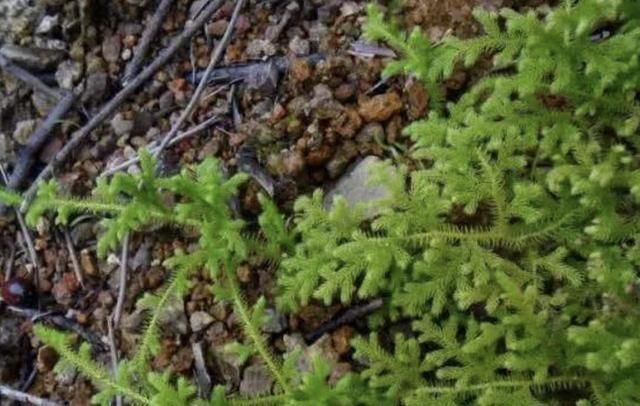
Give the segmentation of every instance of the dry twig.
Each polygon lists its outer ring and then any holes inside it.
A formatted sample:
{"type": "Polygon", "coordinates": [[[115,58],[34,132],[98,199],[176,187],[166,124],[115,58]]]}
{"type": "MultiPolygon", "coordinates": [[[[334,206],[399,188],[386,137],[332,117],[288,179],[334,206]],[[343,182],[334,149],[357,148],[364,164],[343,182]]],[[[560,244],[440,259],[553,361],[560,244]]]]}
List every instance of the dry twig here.
{"type": "Polygon", "coordinates": [[[106,350],[105,345],[99,337],[92,331],[83,327],[75,321],[64,316],[53,312],[41,312],[35,309],[24,308],[12,306],[7,306],[7,309],[16,314],[28,318],[33,322],[37,320],[42,320],[49,321],[56,326],[61,329],[70,331],[76,334],[95,347],[101,350],[106,350]]]}
{"type": "Polygon", "coordinates": [[[8,58],[1,53],[0,54],[0,68],[15,77],[24,82],[33,89],[41,92],[54,100],[58,100],[62,98],[62,94],[43,83],[40,79],[24,69],[16,65],[8,58]]]}
{"type": "Polygon", "coordinates": [[[116,328],[118,327],[121,318],[123,306],[125,298],[126,291],[127,271],[128,252],[129,240],[129,234],[126,234],[122,241],[122,249],[120,263],[119,286],[118,291],[118,295],[116,305],[113,314],[113,323],[116,328]]]}
{"type": "MultiPolygon", "coordinates": [[[[43,123],[30,135],[25,146],[19,155],[16,165],[11,175],[5,182],[9,190],[19,190],[27,178],[32,167],[36,159],[36,155],[49,139],[51,133],[54,128],[62,119],[73,105],[75,100],[75,96],[72,92],[68,92],[49,113],[43,123]]],[[[0,206],[0,215],[7,209],[0,206]]]]}
{"type": "MultiPolygon", "coordinates": [[[[118,369],[118,356],[117,352],[114,332],[112,320],[108,317],[107,319],[108,337],[110,353],[112,371],[112,375],[116,378],[118,369]]],[[[116,406],[122,406],[122,395],[117,395],[115,399],[116,406]]]]}
{"type": "Polygon", "coordinates": [[[28,393],[23,392],[16,390],[4,385],[0,385],[0,395],[9,399],[20,402],[27,403],[38,406],[58,406],[62,404],[55,402],[32,395],[28,393]]]}
{"type": "Polygon", "coordinates": [[[223,0],[211,0],[195,20],[187,24],[185,28],[171,43],[167,48],[163,50],[153,62],[145,68],[122,89],[108,102],[81,128],[72,134],[71,138],[67,143],[51,160],[25,194],[24,200],[20,208],[24,212],[33,198],[37,189],[38,182],[50,178],[56,169],[62,165],[81,142],[96,128],[105,120],[110,117],[123,102],[137,90],[174,56],[177,50],[181,48],[209,19],[221,4],[223,0]]]}
{"type": "Polygon", "coordinates": [[[361,319],[381,307],[384,303],[383,298],[378,298],[361,305],[357,305],[351,308],[338,317],[330,320],[305,336],[305,340],[308,342],[313,342],[326,333],[330,333],[343,325],[345,325],[357,320],[361,319]]]}
{"type": "Polygon", "coordinates": [[[208,399],[211,391],[212,383],[211,377],[209,375],[206,368],[204,358],[202,347],[202,343],[199,341],[192,343],[192,350],[194,358],[195,367],[196,373],[196,377],[199,394],[202,399],[208,399]]]}
{"type": "MultiPolygon", "coordinates": [[[[31,234],[26,225],[26,223],[22,214],[17,208],[15,211],[23,238],[25,242],[30,261],[33,267],[33,276],[37,290],[39,290],[39,266],[36,253],[35,248],[31,234]]],[[[8,184],[9,180],[3,165],[0,162],[0,174],[2,177],[5,184],[8,184]]]]}
{"type": "Polygon", "coordinates": [[[231,35],[233,31],[241,10],[246,0],[236,0],[236,5],[229,23],[223,37],[217,45],[212,54],[208,65],[205,72],[187,106],[182,113],[177,121],[163,139],[154,155],[157,159],[168,144],[176,135],[184,123],[190,116],[198,103],[203,92],[208,84],[209,77],[215,66],[219,61],[223,55],[226,48],[231,39],[231,35]]]}
{"type": "MultiPolygon", "coordinates": [[[[194,127],[180,134],[169,142],[167,146],[173,145],[187,138],[197,134],[220,121],[219,117],[215,116],[208,119],[194,127]]],[[[110,176],[135,164],[140,161],[140,156],[136,154],[136,156],[113,167],[104,171],[99,177],[103,177],[110,176]]],[[[154,145],[153,146],[149,145],[149,152],[153,154],[157,151],[159,147],[154,145]]]]}
{"type": "Polygon", "coordinates": [[[67,229],[64,229],[63,232],[66,244],[71,260],[74,273],[80,284],[83,289],[85,288],[82,272],[80,266],[71,237],[67,229]]]}
{"type": "Polygon", "coordinates": [[[126,67],[124,75],[121,81],[123,86],[127,86],[130,79],[139,72],[151,44],[161,28],[162,23],[169,11],[174,0],[161,0],[154,14],[142,34],[140,42],[134,51],[134,55],[132,59],[126,67]]]}

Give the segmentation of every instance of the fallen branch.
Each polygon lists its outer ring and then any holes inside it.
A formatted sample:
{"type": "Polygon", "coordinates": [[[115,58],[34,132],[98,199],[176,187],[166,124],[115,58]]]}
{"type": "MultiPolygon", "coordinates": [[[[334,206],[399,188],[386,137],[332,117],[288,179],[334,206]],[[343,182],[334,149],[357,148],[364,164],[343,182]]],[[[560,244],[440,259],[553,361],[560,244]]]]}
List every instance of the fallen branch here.
{"type": "Polygon", "coordinates": [[[104,121],[111,116],[122,103],[137,90],[174,56],[173,55],[205,24],[221,4],[223,0],[212,0],[194,21],[186,25],[184,31],[174,38],[170,45],[160,53],[156,59],[134,78],[108,102],[81,128],[72,134],[71,138],[68,142],[53,158],[39,175],[36,180],[27,191],[20,209],[24,213],[34,196],[40,181],[48,179],[53,175],[55,169],[62,165],[81,142],[104,121]]]}
{"type": "Polygon", "coordinates": [[[193,354],[196,373],[196,378],[199,395],[201,399],[208,399],[210,395],[212,385],[212,381],[210,376],[207,371],[204,359],[201,340],[196,342],[192,343],[192,350],[193,354]]]}
{"type": "Polygon", "coordinates": [[[159,146],[158,150],[153,154],[156,158],[160,156],[167,145],[176,135],[184,123],[190,116],[198,103],[203,92],[208,84],[208,79],[216,64],[218,63],[231,39],[231,35],[233,31],[241,10],[246,0],[236,0],[236,5],[229,23],[222,38],[215,48],[210,58],[209,63],[200,82],[197,87],[187,106],[183,111],[179,118],[173,125],[170,130],[165,136],[159,146]]]}
{"type": "Polygon", "coordinates": [[[325,334],[333,331],[344,325],[348,324],[354,321],[361,319],[381,307],[384,303],[382,298],[377,298],[366,304],[354,306],[338,317],[330,320],[308,334],[304,337],[307,342],[313,342],[325,334]]]}
{"type": "Polygon", "coordinates": [[[240,147],[236,155],[239,170],[248,174],[266,191],[270,198],[274,198],[275,185],[275,181],[271,175],[259,164],[256,158],[254,149],[245,144],[240,147]]]}
{"type": "MultiPolygon", "coordinates": [[[[235,81],[244,81],[250,88],[262,88],[268,80],[277,82],[279,76],[287,72],[290,66],[290,61],[288,57],[279,56],[270,58],[264,61],[258,61],[246,63],[241,63],[218,67],[214,69],[208,77],[208,84],[221,83],[235,81]]],[[[326,58],[321,54],[313,54],[303,58],[311,65],[315,65],[326,58]]],[[[196,73],[195,78],[195,82],[200,82],[204,76],[205,72],[201,71],[196,73]]],[[[278,83],[271,83],[270,86],[274,86],[278,83]]]]}
{"type": "Polygon", "coordinates": [[[51,133],[54,128],[63,118],[71,108],[75,101],[75,96],[72,92],[68,92],[49,113],[43,123],[29,137],[26,144],[20,153],[13,171],[8,182],[7,187],[12,190],[19,190],[27,178],[32,167],[36,159],[36,155],[42,148],[50,138],[51,133]]]}
{"type": "Polygon", "coordinates": [[[140,42],[134,51],[134,55],[132,59],[126,67],[124,75],[121,81],[124,87],[126,86],[131,78],[138,73],[141,67],[152,42],[157,35],[165,18],[169,11],[174,0],[161,0],[154,14],[142,34],[140,42]]]}
{"type": "Polygon", "coordinates": [[[95,347],[103,351],[107,350],[107,347],[97,335],[91,331],[83,327],[73,320],[61,315],[50,312],[41,313],[37,310],[12,306],[7,306],[7,309],[18,315],[28,318],[33,322],[40,320],[44,320],[50,322],[59,328],[73,332],[95,347]]]}
{"type": "Polygon", "coordinates": [[[25,392],[18,391],[4,385],[0,385],[0,395],[9,399],[20,402],[27,403],[38,406],[61,406],[62,404],[38,397],[25,392]]]}
{"type": "Polygon", "coordinates": [[[85,290],[85,287],[82,272],[80,266],[73,243],[71,236],[66,227],[63,231],[64,236],[68,252],[69,253],[74,273],[81,287],[85,290]]]}
{"type": "MultiPolygon", "coordinates": [[[[194,127],[180,134],[169,142],[167,146],[171,146],[187,138],[197,134],[220,121],[220,118],[215,116],[208,119],[194,127]]],[[[135,164],[141,160],[138,154],[135,157],[121,163],[111,168],[104,171],[99,177],[105,177],[110,176],[135,164]]],[[[149,152],[153,154],[158,150],[159,146],[153,145],[149,145],[148,148],[149,152]]]]}
{"type": "Polygon", "coordinates": [[[54,100],[58,100],[62,97],[61,93],[43,83],[40,79],[26,70],[16,65],[8,58],[1,53],[0,54],[0,68],[6,72],[12,75],[25,83],[33,89],[41,92],[54,100]]]}
{"type": "Polygon", "coordinates": [[[120,262],[118,295],[116,305],[113,314],[113,325],[117,328],[119,324],[121,318],[125,297],[126,292],[127,270],[128,253],[129,239],[129,234],[126,234],[122,241],[122,249],[120,262]]]}
{"type": "MultiPolygon", "coordinates": [[[[113,324],[110,318],[107,318],[108,335],[111,363],[112,374],[115,380],[117,379],[118,373],[118,356],[116,346],[113,324]]],[[[116,406],[122,406],[122,395],[116,395],[115,400],[116,406]]]]}

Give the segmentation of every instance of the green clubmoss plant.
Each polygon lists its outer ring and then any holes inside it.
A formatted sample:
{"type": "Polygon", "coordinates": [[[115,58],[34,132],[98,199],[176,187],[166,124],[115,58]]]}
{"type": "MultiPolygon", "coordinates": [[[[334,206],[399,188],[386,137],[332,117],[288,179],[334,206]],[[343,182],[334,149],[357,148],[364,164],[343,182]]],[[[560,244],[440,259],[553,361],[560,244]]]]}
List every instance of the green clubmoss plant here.
{"type": "Polygon", "coordinates": [[[349,304],[365,298],[384,297],[388,307],[371,322],[383,331],[355,340],[355,357],[368,366],[362,374],[372,388],[383,390],[388,399],[410,405],[507,405],[570,404],[632,405],[640,403],[640,303],[638,294],[640,261],[640,51],[640,5],[634,0],[566,0],[554,9],[521,12],[505,9],[499,12],[475,11],[485,34],[469,40],[448,37],[434,44],[417,28],[409,34],[386,22],[381,9],[371,5],[366,33],[369,39],[385,41],[401,55],[387,67],[386,75],[413,74],[425,84],[433,103],[428,117],[412,124],[404,131],[413,141],[412,157],[425,168],[411,172],[383,167],[374,172],[390,191],[390,197],[376,203],[380,214],[371,220],[338,199],[330,211],[324,210],[320,193],[298,200],[295,230],[300,241],[282,263],[279,275],[279,306],[291,312],[314,300],[349,304]],[[442,83],[459,68],[472,68],[480,58],[490,58],[494,67],[455,101],[446,102],[442,83]]]}
{"type": "MultiPolygon", "coordinates": [[[[89,344],[83,342],[77,350],[70,336],[42,325],[36,325],[34,331],[38,338],[55,349],[61,357],[57,369],[74,368],[93,382],[98,390],[92,400],[96,404],[110,405],[115,396],[123,396],[129,404],[169,406],[199,404],[226,405],[350,405],[360,402],[359,392],[367,388],[356,375],[345,376],[336,386],[328,386],[328,365],[318,359],[311,370],[303,374],[296,370],[296,358],[290,355],[283,364],[271,351],[261,331],[265,318],[265,300],[261,297],[253,307],[245,302],[235,271],[253,252],[277,260],[280,247],[286,248],[291,241],[281,216],[272,202],[261,198],[264,210],[258,221],[261,229],[259,238],[251,237],[246,224],[232,214],[228,203],[248,176],[240,173],[225,180],[215,159],[207,159],[194,168],[185,168],[178,176],[156,177],[156,161],[144,151],[141,156],[141,172],[136,175],[118,173],[109,181],[101,180],[92,197],[83,199],[64,195],[55,181],[41,184],[37,195],[26,216],[28,223],[34,225],[41,216],[54,211],[57,223],[66,224],[76,213],[89,212],[101,216],[103,229],[98,244],[98,253],[103,256],[118,246],[128,233],[143,232],[151,224],[195,231],[199,234],[197,248],[190,252],[178,251],[163,263],[173,274],[158,293],[146,292],[138,304],[146,310],[147,320],[133,357],[119,362],[116,375],[95,359],[89,344]],[[223,386],[216,387],[210,401],[197,399],[195,385],[185,378],[155,371],[151,367],[151,359],[161,350],[159,321],[163,309],[176,296],[180,301],[190,288],[190,274],[206,268],[214,281],[213,292],[217,299],[231,302],[245,334],[244,343],[237,343],[230,348],[242,349],[246,357],[254,353],[261,358],[274,378],[277,387],[274,394],[255,398],[228,397],[223,386]]],[[[0,202],[17,206],[21,200],[19,195],[0,188],[0,202]]]]}

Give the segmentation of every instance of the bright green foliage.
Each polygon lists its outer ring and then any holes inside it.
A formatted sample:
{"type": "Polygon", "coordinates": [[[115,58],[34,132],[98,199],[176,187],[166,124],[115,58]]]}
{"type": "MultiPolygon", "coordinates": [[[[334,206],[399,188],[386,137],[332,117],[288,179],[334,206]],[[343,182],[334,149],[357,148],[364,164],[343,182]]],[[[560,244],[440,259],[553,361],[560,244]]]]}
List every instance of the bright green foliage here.
{"type": "MultiPolygon", "coordinates": [[[[271,351],[260,329],[265,320],[265,301],[262,297],[252,308],[245,301],[236,278],[236,268],[253,253],[273,260],[280,256],[280,247],[287,248],[293,243],[274,204],[261,197],[265,212],[257,219],[261,228],[259,238],[248,238],[245,224],[233,216],[228,203],[247,176],[240,174],[225,180],[215,159],[207,159],[194,168],[186,168],[180,174],[170,177],[156,177],[155,172],[156,163],[148,153],[142,152],[140,175],[118,174],[109,181],[101,181],[91,199],[79,199],[62,195],[55,181],[42,184],[26,218],[33,224],[48,211],[56,211],[58,223],[67,223],[74,214],[87,211],[105,216],[102,222],[104,229],[98,244],[101,256],[117,247],[124,236],[132,232],[144,231],[147,226],[157,224],[193,229],[199,233],[198,246],[191,252],[178,251],[163,264],[173,270],[172,275],[159,292],[145,294],[137,303],[148,313],[147,323],[132,358],[119,363],[115,376],[104,366],[94,360],[89,345],[85,343],[76,351],[67,335],[40,325],[35,327],[35,333],[43,342],[54,347],[61,357],[58,369],[75,368],[92,381],[99,390],[92,399],[95,404],[110,405],[115,396],[122,395],[129,403],[165,406],[200,404],[223,405],[306,405],[320,393],[325,405],[351,405],[363,390],[369,393],[366,385],[354,376],[347,376],[334,387],[328,385],[327,365],[319,364],[306,375],[294,369],[296,358],[289,356],[283,366],[271,351]],[[188,293],[190,274],[203,268],[208,270],[214,283],[213,292],[218,299],[231,302],[245,333],[245,343],[234,343],[229,347],[247,357],[257,353],[262,359],[277,382],[277,394],[253,399],[227,398],[223,388],[216,388],[210,401],[197,401],[195,386],[183,378],[176,379],[167,373],[159,373],[150,369],[150,359],[160,351],[160,315],[169,302],[188,293]],[[352,392],[357,381],[361,392],[352,392]]],[[[20,196],[0,189],[0,202],[17,206],[20,202],[20,196]]]]}
{"type": "Polygon", "coordinates": [[[385,297],[387,322],[412,321],[411,330],[405,328],[394,338],[382,334],[355,341],[356,356],[368,365],[363,375],[372,387],[384,390],[389,398],[415,405],[438,404],[520,405],[549,404],[560,389],[575,399],[592,400],[604,405],[640,403],[640,356],[639,246],[640,214],[639,104],[640,78],[640,7],[635,0],[568,0],[552,11],[519,13],[507,9],[494,13],[479,10],[474,13],[484,28],[484,35],[467,41],[449,37],[434,45],[417,29],[408,35],[384,22],[382,11],[371,6],[367,35],[397,48],[401,56],[387,68],[386,74],[409,73],[423,80],[434,102],[429,116],[405,129],[414,142],[413,156],[425,169],[395,172],[382,168],[376,172],[392,194],[378,205],[381,214],[370,220],[338,201],[330,212],[323,210],[321,193],[298,200],[296,231],[301,241],[281,264],[279,305],[292,311],[313,300],[348,303],[364,298],[385,297]],[[458,66],[471,66],[482,57],[493,57],[494,70],[476,83],[456,102],[444,105],[441,84],[458,66]]]}

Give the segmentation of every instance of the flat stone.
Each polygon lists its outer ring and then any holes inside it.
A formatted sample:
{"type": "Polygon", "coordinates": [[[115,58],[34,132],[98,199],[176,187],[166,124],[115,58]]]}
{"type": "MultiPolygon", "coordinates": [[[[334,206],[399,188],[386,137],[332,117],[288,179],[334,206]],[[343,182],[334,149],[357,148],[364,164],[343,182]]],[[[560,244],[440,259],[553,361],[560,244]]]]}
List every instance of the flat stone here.
{"type": "Polygon", "coordinates": [[[103,72],[98,72],[91,74],[87,77],[85,90],[83,93],[82,98],[83,102],[97,103],[102,100],[106,92],[108,83],[108,75],[103,72]]]}
{"type": "Polygon", "coordinates": [[[120,57],[121,49],[121,41],[119,36],[115,35],[113,36],[109,36],[104,39],[102,45],[102,54],[104,59],[108,62],[114,63],[118,61],[120,57]]]}
{"type": "MultiPolygon", "coordinates": [[[[374,156],[368,156],[356,164],[341,177],[336,184],[330,191],[326,193],[324,200],[324,207],[328,210],[333,206],[335,197],[339,195],[343,197],[349,206],[353,207],[359,204],[365,204],[388,197],[390,192],[387,188],[381,185],[370,185],[371,175],[370,171],[373,166],[381,162],[380,159],[374,156]]],[[[365,217],[370,218],[375,217],[380,211],[374,207],[367,207],[365,210],[365,217]]]]}
{"type": "Polygon", "coordinates": [[[73,89],[75,83],[81,78],[82,72],[80,64],[71,60],[67,60],[58,65],[55,75],[56,80],[61,88],[68,89],[73,89]]]}
{"type": "Polygon", "coordinates": [[[240,382],[240,369],[242,365],[238,356],[238,355],[230,351],[218,350],[214,348],[213,352],[217,368],[222,376],[222,377],[226,383],[233,387],[237,387],[240,382]]]}
{"type": "Polygon", "coordinates": [[[54,15],[45,15],[40,22],[36,30],[36,34],[49,34],[60,25],[60,14],[54,15]]]}
{"type": "Polygon", "coordinates": [[[113,118],[110,123],[113,130],[116,136],[122,136],[130,133],[134,126],[134,122],[131,120],[125,120],[122,114],[118,113],[113,118]]]}
{"type": "Polygon", "coordinates": [[[159,323],[174,333],[183,335],[187,333],[187,329],[188,323],[186,313],[185,315],[184,303],[183,299],[172,295],[163,308],[159,316],[159,323]]]}
{"type": "Polygon", "coordinates": [[[190,317],[190,322],[191,328],[193,332],[198,332],[204,329],[214,321],[214,318],[206,312],[202,311],[197,311],[192,313],[190,317]]]}
{"type": "Polygon", "coordinates": [[[247,45],[245,52],[248,57],[256,59],[265,56],[272,56],[276,54],[276,48],[272,42],[266,40],[260,39],[251,40],[247,45]]]}
{"type": "Polygon", "coordinates": [[[262,331],[266,333],[270,333],[277,334],[283,332],[287,327],[287,318],[281,313],[276,310],[268,307],[265,311],[266,318],[266,322],[261,326],[262,331]]]}
{"type": "Polygon", "coordinates": [[[273,378],[264,364],[256,364],[246,368],[243,375],[243,380],[241,381],[239,391],[241,395],[250,397],[265,394],[270,392],[274,382],[273,378]]]}
{"type": "Polygon", "coordinates": [[[294,55],[299,56],[304,56],[310,54],[310,44],[309,40],[300,38],[299,36],[294,36],[289,43],[289,49],[294,55]]]}

